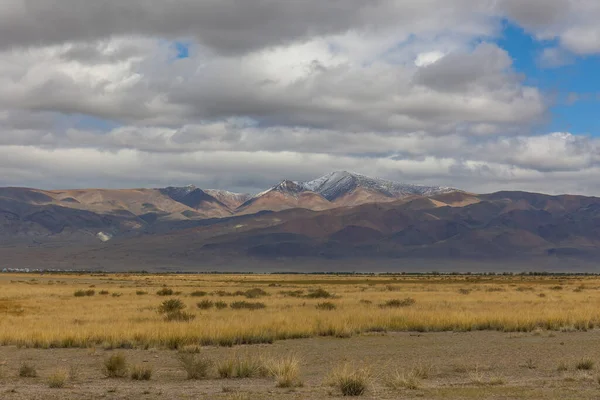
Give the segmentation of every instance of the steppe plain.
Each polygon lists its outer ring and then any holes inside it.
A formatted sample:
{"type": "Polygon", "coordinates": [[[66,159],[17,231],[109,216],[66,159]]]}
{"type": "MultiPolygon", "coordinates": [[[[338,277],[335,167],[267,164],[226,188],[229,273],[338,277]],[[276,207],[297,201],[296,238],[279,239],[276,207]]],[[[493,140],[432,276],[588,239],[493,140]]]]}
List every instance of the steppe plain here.
{"type": "Polygon", "coordinates": [[[447,398],[454,399],[552,399],[556,398],[591,399],[600,397],[600,277],[579,275],[363,275],[191,274],[187,275],[123,274],[1,274],[0,282],[0,399],[318,399],[343,397],[343,381],[364,389],[361,399],[447,398]],[[111,358],[125,362],[121,378],[106,372],[111,358]],[[190,362],[202,370],[197,379],[188,379],[190,362]],[[146,371],[148,380],[130,378],[138,370],[146,371]]]}

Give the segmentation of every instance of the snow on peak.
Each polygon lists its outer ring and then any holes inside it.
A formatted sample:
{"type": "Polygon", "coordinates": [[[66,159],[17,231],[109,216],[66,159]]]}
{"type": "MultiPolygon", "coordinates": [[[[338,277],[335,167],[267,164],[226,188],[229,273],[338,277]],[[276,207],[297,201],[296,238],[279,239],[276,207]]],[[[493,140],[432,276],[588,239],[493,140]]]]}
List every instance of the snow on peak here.
{"type": "Polygon", "coordinates": [[[401,197],[409,195],[418,195],[429,196],[456,190],[452,188],[435,186],[424,186],[397,182],[376,178],[371,178],[360,174],[343,171],[336,171],[311,181],[298,183],[307,190],[313,191],[320,194],[327,199],[331,201],[346,194],[351,192],[359,187],[378,192],[390,197],[401,197]]]}
{"type": "Polygon", "coordinates": [[[394,198],[399,198],[411,195],[431,196],[438,194],[457,190],[449,187],[414,185],[376,178],[372,178],[356,173],[345,171],[335,171],[311,181],[302,182],[285,180],[267,190],[255,195],[254,198],[260,197],[270,192],[275,191],[296,197],[302,192],[309,191],[317,193],[326,199],[332,201],[349,193],[360,187],[371,191],[378,192],[386,196],[394,198]]]}
{"type": "Polygon", "coordinates": [[[287,180],[284,180],[278,184],[254,196],[254,198],[257,198],[274,191],[295,196],[302,192],[308,190],[299,182],[287,180]]]}

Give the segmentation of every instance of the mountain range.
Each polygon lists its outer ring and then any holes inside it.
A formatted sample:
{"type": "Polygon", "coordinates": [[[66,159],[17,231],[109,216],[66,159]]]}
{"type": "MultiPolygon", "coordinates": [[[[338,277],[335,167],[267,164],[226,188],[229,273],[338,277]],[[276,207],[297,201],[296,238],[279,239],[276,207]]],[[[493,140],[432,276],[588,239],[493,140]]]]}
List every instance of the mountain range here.
{"type": "Polygon", "coordinates": [[[240,266],[276,264],[289,271],[290,265],[333,265],[372,270],[374,265],[386,265],[386,270],[420,259],[455,265],[462,262],[492,263],[535,263],[541,265],[594,265],[600,250],[600,198],[570,195],[553,196],[526,192],[500,192],[489,194],[475,194],[448,187],[405,184],[342,171],[332,173],[308,182],[286,180],[256,195],[234,193],[188,186],[151,189],[119,189],[43,190],[23,188],[0,188],[0,267],[43,267],[85,269],[226,269],[234,265],[240,266]]]}

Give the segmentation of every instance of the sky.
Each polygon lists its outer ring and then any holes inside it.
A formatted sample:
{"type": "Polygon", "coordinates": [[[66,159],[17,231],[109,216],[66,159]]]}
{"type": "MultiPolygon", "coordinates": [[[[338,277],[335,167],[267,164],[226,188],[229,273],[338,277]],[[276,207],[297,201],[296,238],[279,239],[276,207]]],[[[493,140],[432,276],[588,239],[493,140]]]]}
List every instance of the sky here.
{"type": "Polygon", "coordinates": [[[339,169],[402,182],[449,186],[479,193],[507,190],[600,195],[600,23],[600,2],[593,0],[283,0],[0,0],[0,186],[24,186],[44,189],[158,187],[193,184],[200,187],[256,193],[284,179],[309,180],[339,169]]]}

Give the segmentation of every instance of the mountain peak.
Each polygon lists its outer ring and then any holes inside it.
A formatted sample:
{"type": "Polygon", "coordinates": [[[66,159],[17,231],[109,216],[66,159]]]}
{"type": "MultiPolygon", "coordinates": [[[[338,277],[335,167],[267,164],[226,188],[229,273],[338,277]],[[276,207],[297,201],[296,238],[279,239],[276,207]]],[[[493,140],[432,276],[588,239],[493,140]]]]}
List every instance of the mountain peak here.
{"type": "Polygon", "coordinates": [[[452,188],[436,186],[426,186],[396,182],[378,178],[373,178],[357,173],[345,171],[335,171],[312,181],[299,183],[306,189],[318,193],[330,201],[333,201],[338,198],[350,193],[359,187],[373,192],[377,192],[388,197],[395,198],[411,195],[421,195],[428,196],[456,190],[452,188]]]}

